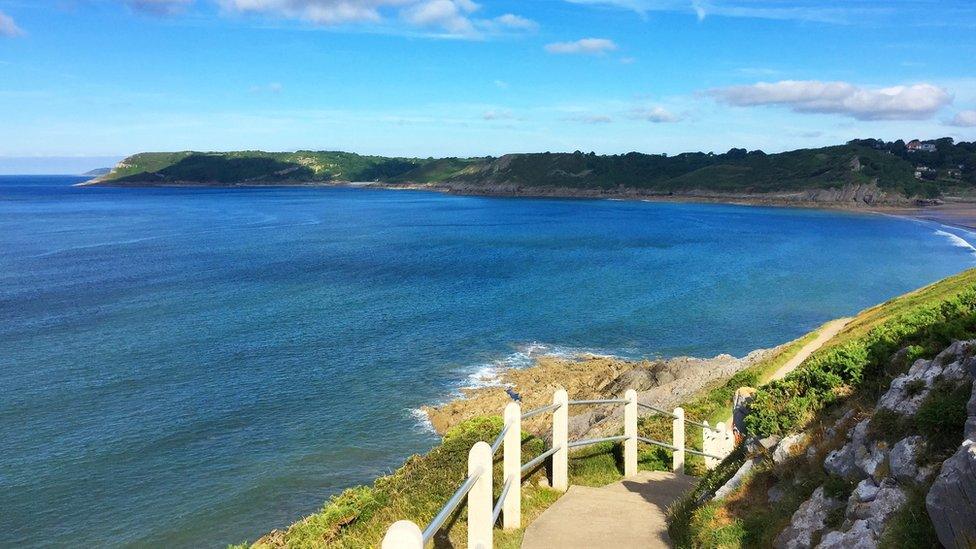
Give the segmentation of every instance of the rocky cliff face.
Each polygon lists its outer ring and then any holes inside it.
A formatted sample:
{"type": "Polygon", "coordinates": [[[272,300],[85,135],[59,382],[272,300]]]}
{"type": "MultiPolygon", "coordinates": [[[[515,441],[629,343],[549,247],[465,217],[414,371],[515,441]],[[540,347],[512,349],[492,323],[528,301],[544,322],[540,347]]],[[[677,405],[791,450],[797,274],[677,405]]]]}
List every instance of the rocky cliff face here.
{"type": "Polygon", "coordinates": [[[798,483],[810,478],[792,474],[791,470],[809,467],[820,470],[821,485],[803,502],[773,543],[777,549],[836,548],[872,548],[892,543],[884,537],[900,518],[901,511],[924,496],[924,508],[942,545],[949,548],[976,548],[976,389],[972,388],[976,373],[976,340],[954,343],[932,360],[917,360],[906,373],[894,378],[873,409],[853,409],[822,430],[815,429],[787,437],[748,441],[751,457],[733,479],[715,494],[718,499],[734,492],[753,469],[779,470],[773,477],[780,479],[768,489],[768,500],[774,504],[798,483]],[[969,400],[960,416],[960,397],[969,400]]]}

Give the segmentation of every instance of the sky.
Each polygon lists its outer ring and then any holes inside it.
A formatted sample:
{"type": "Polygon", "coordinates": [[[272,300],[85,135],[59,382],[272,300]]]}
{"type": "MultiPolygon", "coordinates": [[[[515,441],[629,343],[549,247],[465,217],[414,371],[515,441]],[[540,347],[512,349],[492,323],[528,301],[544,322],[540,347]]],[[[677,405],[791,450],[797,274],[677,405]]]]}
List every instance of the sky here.
{"type": "Polygon", "coordinates": [[[0,173],[73,173],[106,166],[134,152],[182,150],[339,150],[397,156],[474,156],[543,151],[648,152],[725,151],[734,146],[771,152],[842,143],[856,137],[976,139],[976,2],[965,0],[520,0],[0,0],[0,173]]]}

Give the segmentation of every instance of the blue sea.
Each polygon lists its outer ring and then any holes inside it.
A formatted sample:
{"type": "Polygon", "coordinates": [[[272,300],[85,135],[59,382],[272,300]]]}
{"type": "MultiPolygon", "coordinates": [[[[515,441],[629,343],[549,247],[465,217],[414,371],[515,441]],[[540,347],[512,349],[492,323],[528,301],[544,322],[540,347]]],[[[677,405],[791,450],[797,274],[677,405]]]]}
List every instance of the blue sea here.
{"type": "Polygon", "coordinates": [[[539,354],[589,351],[630,357],[739,355],[798,337],[827,320],[846,315],[975,265],[976,254],[962,230],[887,216],[798,209],[584,200],[461,197],[433,193],[344,188],[124,189],[71,187],[80,177],[1,177],[0,196],[0,546],[126,546],[217,547],[254,538],[318,510],[330,495],[388,472],[413,453],[426,451],[437,441],[415,409],[450,398],[462,386],[487,382],[498,368],[526,366],[539,354]]]}

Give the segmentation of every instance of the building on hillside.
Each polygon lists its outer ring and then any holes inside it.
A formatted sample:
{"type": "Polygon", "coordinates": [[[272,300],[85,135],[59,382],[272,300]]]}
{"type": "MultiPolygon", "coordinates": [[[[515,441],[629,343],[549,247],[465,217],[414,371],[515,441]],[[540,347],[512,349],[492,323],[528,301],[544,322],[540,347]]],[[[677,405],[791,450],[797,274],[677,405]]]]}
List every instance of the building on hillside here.
{"type": "Polygon", "coordinates": [[[937,170],[930,168],[926,166],[917,166],[914,175],[915,179],[935,179],[937,174],[937,170]]]}
{"type": "Polygon", "coordinates": [[[935,144],[929,143],[924,143],[916,139],[917,140],[913,140],[906,145],[908,152],[927,152],[931,153],[937,151],[935,144]]]}

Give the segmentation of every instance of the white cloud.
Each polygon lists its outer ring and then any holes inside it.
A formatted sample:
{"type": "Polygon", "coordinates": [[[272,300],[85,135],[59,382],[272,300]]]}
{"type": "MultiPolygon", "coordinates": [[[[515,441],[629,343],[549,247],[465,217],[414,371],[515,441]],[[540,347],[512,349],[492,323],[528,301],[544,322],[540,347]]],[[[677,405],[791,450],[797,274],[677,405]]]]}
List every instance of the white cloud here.
{"type": "Polygon", "coordinates": [[[587,124],[604,124],[612,122],[612,117],[605,115],[587,115],[577,115],[566,118],[566,120],[576,122],[587,124]]]}
{"type": "Polygon", "coordinates": [[[504,109],[499,110],[488,110],[483,113],[482,118],[489,121],[498,120],[509,120],[515,118],[511,111],[504,109]]]}
{"type": "Polygon", "coordinates": [[[630,113],[629,117],[636,120],[642,120],[654,123],[671,123],[680,121],[680,117],[672,113],[666,109],[660,106],[653,106],[655,107],[633,109],[630,113]]]}
{"type": "Polygon", "coordinates": [[[538,23],[530,19],[509,13],[507,13],[490,20],[494,23],[500,26],[512,29],[529,31],[538,29],[538,23]]]}
{"type": "Polygon", "coordinates": [[[952,95],[943,88],[928,84],[919,84],[875,89],[862,87],[845,82],[796,81],[787,80],[773,83],[761,82],[753,85],[737,86],[708,90],[708,94],[729,105],[742,106],[781,105],[801,113],[821,113],[846,115],[859,120],[912,120],[927,119],[952,102],[952,95]]]}
{"type": "Polygon", "coordinates": [[[263,93],[280,94],[284,90],[284,86],[281,83],[273,82],[266,85],[256,86],[251,87],[250,91],[253,93],[263,93]]]}
{"type": "Polygon", "coordinates": [[[850,1],[834,6],[825,6],[817,0],[565,0],[571,3],[578,4],[610,6],[633,11],[643,15],[649,12],[670,12],[694,14],[699,20],[712,16],[781,20],[795,20],[839,24],[847,24],[864,20],[873,15],[880,16],[890,12],[885,6],[872,5],[871,3],[850,1]]]}
{"type": "Polygon", "coordinates": [[[545,46],[545,50],[550,53],[559,54],[601,54],[618,49],[618,47],[612,40],[601,38],[586,38],[571,42],[563,42],[551,43],[545,46]]]}
{"type": "Polygon", "coordinates": [[[127,5],[136,10],[153,14],[166,15],[170,15],[178,13],[191,4],[194,0],[124,0],[127,5]]]}
{"type": "MultiPolygon", "coordinates": [[[[388,16],[395,15],[411,26],[434,30],[452,37],[478,38],[486,34],[517,30],[522,31],[535,29],[537,25],[534,21],[509,13],[493,18],[473,18],[474,14],[482,8],[479,4],[471,0],[216,0],[227,12],[246,13],[263,13],[269,15],[302,20],[318,25],[377,24],[387,22],[388,16]]],[[[168,0],[173,1],[193,1],[189,0],[168,0]]]]}
{"type": "Polygon", "coordinates": [[[503,90],[509,89],[510,85],[509,83],[503,80],[497,79],[493,81],[493,82],[496,87],[503,90]]]}
{"type": "Polygon", "coordinates": [[[959,111],[948,124],[959,127],[976,127],[976,110],[959,111]]]}
{"type": "Polygon", "coordinates": [[[469,0],[426,0],[426,1],[414,4],[402,12],[403,17],[409,22],[418,26],[442,28],[452,34],[461,35],[475,35],[474,25],[467,15],[478,9],[478,5],[469,0]]]}
{"type": "Polygon", "coordinates": [[[0,11],[0,37],[16,37],[24,35],[25,33],[15,22],[13,18],[0,11]]]}

